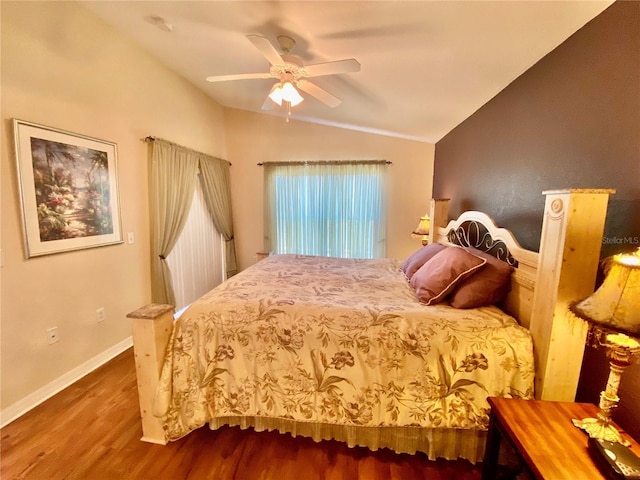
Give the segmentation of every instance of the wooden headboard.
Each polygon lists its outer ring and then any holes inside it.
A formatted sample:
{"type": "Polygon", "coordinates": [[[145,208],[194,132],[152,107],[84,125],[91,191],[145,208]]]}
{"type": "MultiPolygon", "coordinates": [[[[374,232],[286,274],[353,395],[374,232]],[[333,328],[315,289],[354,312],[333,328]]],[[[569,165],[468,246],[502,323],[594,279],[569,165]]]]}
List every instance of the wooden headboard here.
{"type": "Polygon", "coordinates": [[[514,268],[511,289],[501,307],[532,332],[536,369],[535,390],[536,398],[560,401],[573,401],[577,389],[587,333],[587,324],[571,314],[568,308],[569,304],[586,297],[594,290],[608,200],[614,190],[570,189],[542,192],[546,197],[539,253],[522,248],[510,231],[497,227],[494,221],[484,213],[472,211],[465,212],[456,220],[448,221],[448,199],[431,199],[430,212],[430,240],[445,244],[460,244],[478,247],[512,264],[514,268]]]}

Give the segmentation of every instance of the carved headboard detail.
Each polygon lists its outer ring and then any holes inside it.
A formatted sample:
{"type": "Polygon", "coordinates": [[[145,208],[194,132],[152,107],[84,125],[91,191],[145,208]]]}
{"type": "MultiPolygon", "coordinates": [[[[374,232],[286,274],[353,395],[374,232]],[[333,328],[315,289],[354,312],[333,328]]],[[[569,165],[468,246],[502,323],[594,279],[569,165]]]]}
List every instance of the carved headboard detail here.
{"type": "Polygon", "coordinates": [[[494,239],[485,225],[476,220],[466,220],[455,228],[451,229],[447,234],[448,241],[453,244],[459,245],[465,247],[472,247],[487,253],[505,262],[514,267],[518,267],[518,261],[514,258],[505,242],[499,239],[494,239]]]}

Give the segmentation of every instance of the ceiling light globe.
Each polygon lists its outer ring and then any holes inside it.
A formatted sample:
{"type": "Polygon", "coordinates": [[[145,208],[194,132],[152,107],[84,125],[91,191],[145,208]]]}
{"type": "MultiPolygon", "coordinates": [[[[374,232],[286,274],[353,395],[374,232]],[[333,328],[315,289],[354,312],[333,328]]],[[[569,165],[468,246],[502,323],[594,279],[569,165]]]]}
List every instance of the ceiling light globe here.
{"type": "Polygon", "coordinates": [[[304,100],[295,87],[289,82],[285,82],[282,88],[282,96],[283,100],[288,101],[292,106],[296,106],[304,100]]]}

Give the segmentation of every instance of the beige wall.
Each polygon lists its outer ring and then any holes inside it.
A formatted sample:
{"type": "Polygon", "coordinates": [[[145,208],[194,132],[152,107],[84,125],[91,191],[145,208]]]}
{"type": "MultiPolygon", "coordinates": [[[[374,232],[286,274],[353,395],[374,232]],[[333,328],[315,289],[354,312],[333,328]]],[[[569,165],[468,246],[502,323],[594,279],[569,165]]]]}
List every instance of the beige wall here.
{"type": "Polygon", "coordinates": [[[420,245],[409,234],[426,211],[431,197],[434,145],[344,130],[223,108],[146,54],[84,8],[72,2],[0,2],[1,11],[2,134],[1,157],[1,243],[4,265],[0,270],[1,423],[5,423],[23,407],[30,407],[57,386],[127,344],[131,329],[125,315],[150,301],[148,203],[146,145],[140,139],[151,134],[230,161],[235,228],[241,269],[255,262],[255,252],[262,249],[262,171],[255,163],[272,160],[387,159],[394,163],[389,167],[388,256],[404,257],[420,245]],[[114,142],[118,148],[118,171],[123,235],[133,231],[136,242],[25,259],[11,119],[16,118],[114,142]],[[61,341],[52,345],[47,344],[46,329],[57,325],[61,341]],[[107,318],[103,323],[96,323],[97,308],[105,307],[107,318]]]}
{"type": "Polygon", "coordinates": [[[388,168],[387,256],[401,258],[405,257],[421,244],[409,234],[417,225],[420,216],[427,212],[432,188],[434,146],[429,144],[296,121],[286,122],[284,118],[264,115],[232,109],[225,109],[228,157],[232,163],[231,174],[237,247],[240,267],[245,268],[256,261],[255,254],[263,247],[263,173],[256,163],[269,161],[366,159],[384,159],[393,162],[388,168]]]}
{"type": "Polygon", "coordinates": [[[225,157],[223,112],[221,107],[178,76],[171,73],[84,8],[71,2],[3,2],[1,6],[2,130],[1,173],[2,177],[2,247],[3,255],[1,303],[1,406],[3,413],[17,402],[130,337],[130,325],[125,319],[126,314],[150,301],[146,144],[140,140],[147,135],[156,135],[213,155],[225,157]],[[134,232],[136,242],[34,258],[25,261],[11,118],[17,118],[115,142],[118,148],[119,183],[123,233],[134,232]],[[45,330],[54,326],[59,327],[60,341],[52,346],[47,343],[45,330]],[[105,307],[107,319],[97,324],[95,310],[105,307]]]}

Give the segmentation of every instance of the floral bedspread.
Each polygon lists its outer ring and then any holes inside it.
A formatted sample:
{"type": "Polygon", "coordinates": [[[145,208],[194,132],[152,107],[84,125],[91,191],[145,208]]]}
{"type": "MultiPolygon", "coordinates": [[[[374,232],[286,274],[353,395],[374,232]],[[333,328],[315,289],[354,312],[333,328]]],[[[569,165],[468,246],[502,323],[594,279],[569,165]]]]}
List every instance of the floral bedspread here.
{"type": "Polygon", "coordinates": [[[401,261],[392,259],[360,260],[277,254],[259,262],[218,286],[193,304],[175,324],[163,368],[153,413],[162,418],[169,440],[175,440],[216,417],[244,416],[273,417],[298,421],[363,426],[415,426],[482,429],[487,428],[489,408],[486,396],[532,397],[534,373],[532,340],[528,331],[496,307],[460,311],[447,305],[425,306],[419,303],[400,267],[401,261]]]}

